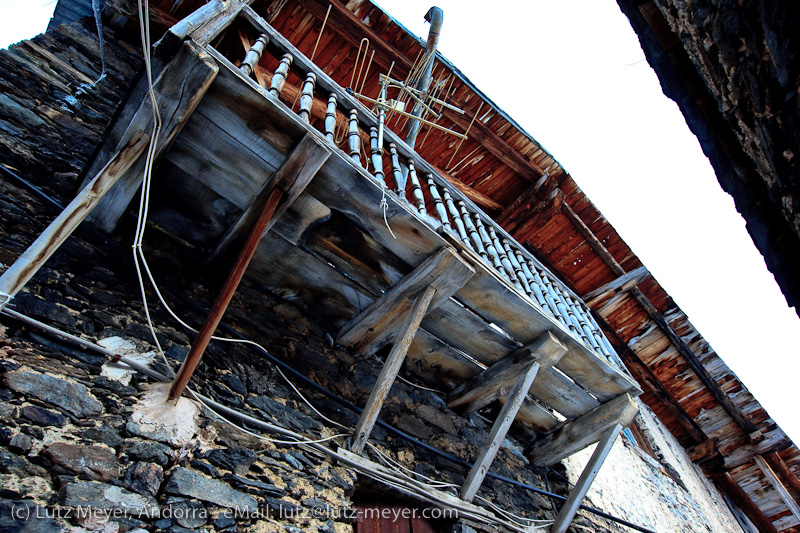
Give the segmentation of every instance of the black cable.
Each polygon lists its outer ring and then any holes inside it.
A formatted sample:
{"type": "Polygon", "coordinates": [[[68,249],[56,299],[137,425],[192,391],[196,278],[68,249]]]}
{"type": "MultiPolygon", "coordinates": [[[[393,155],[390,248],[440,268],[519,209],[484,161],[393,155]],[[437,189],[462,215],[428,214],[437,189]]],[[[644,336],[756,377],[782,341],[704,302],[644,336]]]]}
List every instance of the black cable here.
{"type": "MultiPolygon", "coordinates": [[[[360,415],[363,409],[338,396],[333,392],[315,382],[293,367],[269,353],[262,346],[257,346],[269,361],[278,366],[311,388],[321,393],[328,398],[360,415]]],[[[376,424],[396,436],[433,454],[463,467],[472,468],[473,465],[421,441],[410,435],[378,419],[376,424]]],[[[486,477],[507,483],[556,500],[565,501],[567,498],[539,488],[492,472],[487,472],[486,477]]],[[[10,176],[53,207],[63,211],[63,206],[34,185],[1,165],[0,167],[10,176]]],[[[653,531],[591,507],[580,504],[579,508],[601,517],[644,533],[655,533],[653,531]]],[[[159,283],[186,305],[204,316],[208,314],[208,310],[198,304],[170,283],[159,283]]],[[[222,320],[218,327],[232,336],[242,340],[249,340],[222,320]]],[[[88,233],[93,237],[100,238],[106,243],[108,236],[88,225],[91,229],[88,233]]],[[[127,253],[121,255],[127,258],[127,253]]]]}

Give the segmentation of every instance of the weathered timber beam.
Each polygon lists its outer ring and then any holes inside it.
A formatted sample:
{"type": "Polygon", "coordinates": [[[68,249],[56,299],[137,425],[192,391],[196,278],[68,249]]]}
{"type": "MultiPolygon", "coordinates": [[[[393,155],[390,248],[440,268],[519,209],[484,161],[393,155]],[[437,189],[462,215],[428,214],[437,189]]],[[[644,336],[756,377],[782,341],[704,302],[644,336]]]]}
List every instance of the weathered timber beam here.
{"type": "Polygon", "coordinates": [[[458,189],[477,205],[485,210],[497,212],[503,210],[503,206],[498,202],[457,179],[438,167],[436,167],[437,171],[451,184],[458,189]]]}
{"type": "Polygon", "coordinates": [[[452,408],[463,407],[466,412],[473,412],[506,395],[517,381],[520,375],[527,371],[530,366],[537,362],[540,364],[539,375],[549,371],[567,351],[566,347],[551,333],[547,332],[530,343],[505,357],[468,381],[459,386],[448,395],[448,407],[452,408]]]}
{"type": "MultiPolygon", "coordinates": [[[[521,239],[528,235],[535,232],[546,224],[554,214],[559,211],[564,200],[564,194],[560,187],[552,190],[542,202],[524,216],[517,217],[508,221],[505,226],[510,234],[516,238],[521,239]]],[[[554,271],[550,264],[549,260],[542,261],[543,254],[541,254],[537,251],[535,255],[549,270],[554,271]]],[[[535,247],[529,245],[528,251],[535,250],[535,247]]]]}
{"type": "Polygon", "coordinates": [[[781,451],[791,446],[793,442],[779,429],[768,434],[761,441],[744,445],[729,453],[725,456],[723,466],[724,471],[729,471],[749,462],[753,461],[756,456],[761,455],[765,455],[781,451]]]}
{"type": "Polygon", "coordinates": [[[687,453],[691,461],[703,467],[707,467],[710,465],[721,465],[725,458],[721,455],[718,447],[719,441],[718,437],[713,437],[687,449],[687,453]]]}
{"type": "Polygon", "coordinates": [[[800,508],[781,481],[769,465],[761,455],[756,455],[754,459],[758,467],[764,474],[770,483],[780,496],[792,514],[800,521],[800,508]]]}
{"type": "Polygon", "coordinates": [[[507,399],[494,423],[485,443],[460,490],[460,497],[467,502],[471,502],[481,485],[494,459],[499,448],[519,410],[540,368],[539,362],[535,362],[524,370],[518,377],[515,384],[509,393],[507,399]]]}
{"type": "Polygon", "coordinates": [[[581,297],[588,306],[593,306],[605,299],[615,294],[629,289],[636,286],[650,276],[650,273],[645,266],[642,266],[630,271],[586,294],[581,297]]]}
{"type": "Polygon", "coordinates": [[[549,194],[556,186],[555,181],[546,173],[533,183],[507,207],[503,211],[496,219],[497,223],[504,226],[508,221],[513,220],[516,216],[518,211],[527,211],[527,205],[533,201],[538,200],[542,193],[549,194]]]}
{"type": "Polygon", "coordinates": [[[749,496],[733,478],[728,472],[711,476],[721,490],[730,496],[733,500],[746,514],[761,533],[778,533],[777,529],[767,517],[749,496]]]}
{"type": "Polygon", "coordinates": [[[549,466],[578,451],[600,440],[604,432],[617,423],[626,427],[633,419],[639,410],[630,395],[625,393],[600,406],[583,416],[573,421],[567,423],[553,433],[543,436],[532,444],[528,449],[527,454],[532,463],[541,466],[549,466]]]}
{"type": "MultiPolygon", "coordinates": [[[[718,382],[713,378],[694,353],[678,334],[671,327],[663,316],[638,288],[634,287],[629,291],[632,296],[645,310],[678,350],[701,381],[745,433],[749,435],[758,431],[757,427],[741,410],[721,388],[718,382]]],[[[624,270],[586,224],[582,220],[566,202],[562,206],[563,212],[614,273],[619,276],[625,274],[624,270]]]]}
{"type": "MultiPolygon", "coordinates": [[[[183,127],[218,73],[219,68],[215,61],[200,48],[191,42],[186,42],[181,47],[173,60],[166,65],[154,84],[156,100],[163,122],[155,152],[156,159],[164,152],[183,127]]],[[[112,231],[141,185],[145,164],[145,158],[140,158],[120,179],[117,185],[109,191],[89,218],[95,225],[108,232],[112,231]]],[[[137,131],[151,131],[154,126],[153,115],[150,100],[145,95],[117,146],[116,152],[123,147],[137,131]]]]}
{"type": "Polygon", "coordinates": [[[436,295],[428,309],[434,309],[464,285],[475,272],[451,247],[443,247],[402,279],[341,329],[337,336],[337,342],[346,346],[352,346],[361,354],[371,354],[390,341],[396,335],[411,304],[411,298],[425,288],[430,286],[436,289],[436,295]]]}
{"type": "Polygon", "coordinates": [[[394,382],[421,321],[426,313],[437,290],[433,286],[427,285],[422,292],[414,297],[410,310],[406,313],[400,328],[399,337],[394,343],[356,426],[350,449],[354,454],[360,454],[364,448],[386,397],[391,387],[394,382]]]}
{"type": "Polygon", "coordinates": [[[582,501],[609,453],[617,437],[624,427],[620,424],[616,424],[604,433],[582,473],[567,499],[561,508],[555,522],[551,527],[550,533],[565,533],[576,513],[582,501]]]}
{"type": "Polygon", "coordinates": [[[800,479],[792,472],[778,453],[771,453],[764,456],[764,457],[773,469],[782,479],[786,483],[794,490],[796,494],[800,495],[800,479]]]}
{"type": "Polygon", "coordinates": [[[0,293],[5,298],[0,304],[0,310],[28,282],[103,198],[105,194],[109,191],[142,154],[149,142],[150,136],[142,131],[134,133],[127,143],[83,189],[26,250],[0,277],[0,293]]]}
{"type": "Polygon", "coordinates": [[[275,215],[267,227],[266,232],[270,229],[274,223],[300,195],[330,156],[331,151],[324,141],[312,135],[307,134],[292,151],[273,177],[265,182],[255,199],[228,230],[210,257],[210,260],[225,256],[225,252],[243,240],[248,228],[252,227],[257,217],[260,209],[273,190],[281,190],[284,194],[283,200],[277,207],[275,215]]]}
{"type": "MultiPolygon", "coordinates": [[[[178,21],[174,16],[154,5],[149,5],[150,24],[154,33],[159,34],[174,26],[178,21]]],[[[133,20],[138,20],[139,17],[135,2],[130,2],[122,0],[105,0],[104,7],[107,7],[133,20]]]]}

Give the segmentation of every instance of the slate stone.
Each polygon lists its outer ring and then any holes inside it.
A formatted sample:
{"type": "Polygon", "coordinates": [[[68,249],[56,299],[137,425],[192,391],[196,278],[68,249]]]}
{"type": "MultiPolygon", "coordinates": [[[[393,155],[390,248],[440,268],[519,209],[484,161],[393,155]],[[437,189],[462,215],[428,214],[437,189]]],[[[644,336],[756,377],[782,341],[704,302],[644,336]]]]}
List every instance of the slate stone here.
{"type": "Polygon", "coordinates": [[[68,531],[69,526],[47,516],[47,511],[30,500],[16,500],[0,499],[0,530],[4,533],[62,533],[68,531]]]}
{"type": "Polygon", "coordinates": [[[270,484],[233,475],[223,477],[224,481],[229,481],[238,487],[248,491],[253,492],[259,495],[266,495],[279,497],[286,494],[285,490],[271,484],[270,484]]]}
{"type": "Polygon", "coordinates": [[[109,449],[102,447],[71,444],[58,442],[51,445],[47,450],[45,455],[57,465],[61,466],[67,470],[77,474],[85,474],[96,480],[105,481],[118,478],[120,474],[120,465],[114,453],[109,449]]]}
{"type": "Polygon", "coordinates": [[[226,512],[222,512],[216,519],[212,520],[212,524],[215,528],[220,529],[224,529],[232,526],[236,524],[236,522],[233,517],[232,513],[226,512]]]}
{"type": "Polygon", "coordinates": [[[184,361],[190,350],[190,348],[173,343],[164,353],[168,357],[178,361],[184,361]]]}
{"type": "Polygon", "coordinates": [[[272,417],[274,421],[283,424],[287,424],[296,430],[302,432],[319,427],[320,423],[310,417],[267,396],[257,396],[248,399],[248,403],[254,407],[263,410],[272,417]]]}
{"type": "Polygon", "coordinates": [[[120,447],[124,443],[124,439],[120,436],[118,431],[112,427],[105,424],[99,426],[83,430],[81,436],[86,439],[105,444],[115,449],[120,447]]]}
{"type": "Polygon", "coordinates": [[[239,377],[234,374],[226,374],[221,377],[221,381],[227,385],[231,390],[246,397],[248,394],[247,388],[244,383],[239,377]]]}
{"type": "Polygon", "coordinates": [[[170,527],[172,525],[172,521],[169,519],[161,519],[157,521],[156,521],[154,525],[159,530],[163,530],[170,527]]]}
{"type": "Polygon", "coordinates": [[[157,442],[140,440],[129,440],[124,443],[121,450],[131,459],[135,461],[152,462],[164,467],[172,460],[172,450],[166,445],[157,442]]]}
{"type": "Polygon", "coordinates": [[[15,410],[16,412],[16,407],[4,401],[0,401],[0,419],[6,422],[10,422],[16,417],[15,410]]]}
{"type": "Polygon", "coordinates": [[[0,449],[0,471],[4,474],[12,474],[22,478],[33,476],[41,477],[50,479],[49,473],[42,467],[32,464],[25,458],[2,449],[0,449]]]}
{"type": "Polygon", "coordinates": [[[25,455],[31,451],[33,445],[33,441],[31,437],[23,433],[18,433],[12,437],[9,443],[9,448],[13,451],[17,453],[25,455]]]}
{"type": "Polygon", "coordinates": [[[124,478],[123,485],[133,491],[152,495],[156,495],[163,481],[164,475],[162,467],[156,464],[143,462],[136,462],[130,466],[127,470],[124,478]]]}
{"type": "Polygon", "coordinates": [[[13,433],[12,429],[4,425],[0,425],[0,445],[6,446],[9,445],[13,437],[13,433]]]}
{"type": "Polygon", "coordinates": [[[225,508],[233,508],[240,512],[255,512],[257,508],[257,502],[253,497],[235,490],[228,485],[219,481],[208,478],[198,473],[183,467],[177,467],[173,471],[165,487],[165,492],[186,496],[213,503],[225,508]]]}
{"type": "Polygon", "coordinates": [[[98,415],[102,412],[102,405],[91,393],[87,387],[82,384],[38,372],[20,369],[4,375],[4,382],[7,387],[21,394],[28,394],[48,403],[59,406],[80,418],[98,415]]]}
{"type": "Polygon", "coordinates": [[[77,326],[78,322],[70,313],[66,307],[44,299],[36,295],[29,293],[20,293],[15,297],[14,301],[21,313],[37,318],[42,318],[48,320],[48,323],[56,322],[73,328],[77,326]]]}
{"type": "Polygon", "coordinates": [[[37,406],[30,405],[21,409],[22,416],[30,421],[42,426],[51,426],[62,427],[66,424],[67,418],[60,414],[37,406]]]}
{"type": "Polygon", "coordinates": [[[428,440],[433,433],[433,431],[419,419],[409,414],[403,414],[398,419],[396,424],[398,428],[414,436],[423,440],[428,440]]]}
{"type": "Polygon", "coordinates": [[[59,502],[63,505],[69,507],[91,507],[105,510],[118,509],[127,511],[129,515],[138,516],[157,516],[160,507],[152,496],[135,493],[113,485],[92,481],[87,481],[65,485],[59,492],[59,502]]]}
{"type": "Polygon", "coordinates": [[[243,448],[228,448],[226,449],[214,449],[206,453],[205,458],[212,464],[218,467],[229,470],[238,475],[245,475],[249,470],[252,465],[257,459],[257,455],[251,450],[243,448]]]}
{"type": "Polygon", "coordinates": [[[177,522],[180,526],[191,529],[195,529],[204,526],[208,519],[208,511],[199,501],[184,500],[170,504],[169,509],[170,515],[173,521],[177,522]]]}
{"type": "Polygon", "coordinates": [[[210,476],[216,478],[220,477],[219,471],[212,465],[205,461],[199,460],[192,460],[190,464],[192,468],[210,476]]]}

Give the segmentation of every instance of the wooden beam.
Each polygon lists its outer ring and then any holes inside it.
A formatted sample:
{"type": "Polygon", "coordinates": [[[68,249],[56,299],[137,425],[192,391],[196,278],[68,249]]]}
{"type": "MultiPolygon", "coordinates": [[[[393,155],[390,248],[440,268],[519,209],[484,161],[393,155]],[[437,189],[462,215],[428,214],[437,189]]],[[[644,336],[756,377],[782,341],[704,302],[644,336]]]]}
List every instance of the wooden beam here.
{"type": "Polygon", "coordinates": [[[500,225],[505,226],[507,222],[514,219],[518,210],[527,211],[527,204],[540,199],[543,193],[548,195],[556,186],[555,181],[546,173],[532,184],[507,207],[503,211],[495,220],[500,225]]]}
{"type": "Polygon", "coordinates": [[[540,368],[540,364],[534,361],[518,378],[499,414],[495,421],[484,445],[469,473],[460,491],[460,497],[467,502],[471,502],[481,485],[495,457],[497,452],[529,390],[540,368]]]}
{"type": "Polygon", "coordinates": [[[771,453],[764,456],[764,457],[773,469],[782,479],[786,483],[794,490],[797,495],[800,495],[800,478],[792,472],[778,453],[771,453]]]}
{"type": "Polygon", "coordinates": [[[758,467],[764,474],[770,483],[780,496],[792,514],[800,521],[800,508],[781,481],[769,465],[761,455],[756,455],[754,459],[758,467]]]}
{"type": "Polygon", "coordinates": [[[723,471],[729,471],[752,461],[759,455],[765,455],[778,452],[792,446],[792,442],[780,429],[776,429],[771,433],[767,434],[761,441],[744,445],[729,453],[725,456],[723,466],[723,471]]]}
{"type": "MultiPolygon", "coordinates": [[[[174,58],[164,69],[154,83],[154,89],[157,103],[163,122],[155,152],[156,159],[164,152],[186,123],[188,119],[217,75],[219,68],[215,61],[199,47],[191,42],[185,42],[174,58]]],[[[121,177],[117,185],[105,196],[89,218],[95,225],[108,232],[112,231],[141,185],[145,164],[145,158],[141,158],[121,177]]],[[[140,130],[149,131],[154,127],[153,115],[149,97],[144,97],[117,146],[117,152],[140,130]]]]}
{"type": "Polygon", "coordinates": [[[609,453],[617,437],[624,427],[620,424],[616,424],[604,433],[582,473],[567,499],[561,508],[555,522],[551,527],[550,533],[565,533],[576,513],[582,501],[609,453]]]}
{"type": "Polygon", "coordinates": [[[519,376],[527,371],[530,366],[537,362],[540,366],[539,375],[548,372],[551,367],[555,365],[566,352],[566,348],[551,332],[547,332],[524,347],[507,356],[468,381],[459,386],[448,395],[448,405],[451,409],[466,406],[465,412],[474,412],[506,394],[518,380],[519,376]]]}
{"type": "Polygon", "coordinates": [[[284,194],[283,199],[277,207],[275,215],[266,228],[267,232],[300,195],[331,155],[331,150],[324,141],[312,135],[306,134],[275,173],[273,177],[265,182],[255,199],[249,205],[234,224],[229,228],[208,260],[213,260],[218,257],[224,257],[227,251],[233,248],[244,239],[248,229],[252,227],[259,214],[259,210],[273,190],[281,190],[284,194]]]}
{"type": "Polygon", "coordinates": [[[413,299],[413,304],[405,317],[400,330],[400,338],[396,340],[379,376],[356,426],[350,450],[356,454],[360,454],[364,448],[386,397],[397,375],[421,321],[428,310],[431,302],[437,289],[429,285],[413,299]]]}
{"type": "Polygon", "coordinates": [[[458,189],[478,206],[487,211],[499,212],[503,210],[503,205],[450,175],[445,171],[437,167],[434,168],[451,184],[458,189]]]}
{"type": "Polygon", "coordinates": [[[125,145],[64,209],[41,234],[0,277],[0,293],[5,299],[0,304],[1,310],[8,302],[39,270],[52,255],[96,206],[108,192],[143,153],[149,142],[150,136],[143,132],[139,131],[134,133],[125,145]]]}
{"type": "Polygon", "coordinates": [[[645,266],[642,266],[630,271],[586,294],[581,297],[588,306],[593,306],[607,298],[613,295],[636,286],[650,276],[650,273],[645,266]]]}
{"type": "MultiPolygon", "coordinates": [[[[757,432],[758,428],[741,410],[721,388],[719,384],[710,374],[694,353],[678,334],[671,327],[663,316],[638,288],[634,287],[630,289],[630,293],[645,310],[678,350],[701,381],[716,399],[746,434],[750,435],[757,432]]],[[[587,240],[591,247],[595,250],[614,273],[619,276],[625,274],[624,270],[586,224],[581,219],[568,204],[562,204],[562,210],[576,228],[587,240]]]]}
{"type": "Polygon", "coordinates": [[[733,500],[746,514],[761,533],[777,533],[779,531],[728,472],[714,475],[711,477],[715,481],[722,491],[729,495],[733,500]]]}
{"type": "Polygon", "coordinates": [[[630,395],[626,393],[602,405],[576,420],[567,423],[553,433],[543,436],[532,444],[526,453],[533,464],[540,466],[549,466],[578,451],[600,440],[604,432],[616,424],[627,426],[633,419],[639,410],[630,395]]]}
{"type": "Polygon", "coordinates": [[[352,346],[361,354],[371,354],[389,342],[398,332],[411,304],[410,294],[412,296],[429,286],[436,289],[436,297],[430,304],[429,309],[434,309],[464,285],[475,272],[451,247],[443,247],[402,279],[341,329],[337,336],[337,342],[345,346],[352,346]]]}

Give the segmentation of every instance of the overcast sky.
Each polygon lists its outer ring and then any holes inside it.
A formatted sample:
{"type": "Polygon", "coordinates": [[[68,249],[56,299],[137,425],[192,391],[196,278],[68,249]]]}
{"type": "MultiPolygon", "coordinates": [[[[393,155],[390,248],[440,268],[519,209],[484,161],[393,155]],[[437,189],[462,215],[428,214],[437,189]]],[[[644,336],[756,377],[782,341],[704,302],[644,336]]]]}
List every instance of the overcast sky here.
{"type": "MultiPolygon", "coordinates": [[[[800,320],[788,306],[746,231],[730,197],[722,191],[710,165],[675,104],[664,96],[654,73],[645,60],[635,34],[614,0],[485,1],[437,0],[444,11],[444,24],[438,48],[499,106],[535,137],[567,170],[718,353],[795,442],[800,444],[800,418],[796,414],[795,388],[800,369],[800,320]]],[[[45,30],[55,2],[0,0],[0,48],[45,30]]],[[[429,26],[422,21],[433,0],[378,0],[379,5],[417,35],[425,37],[429,26]]]]}

